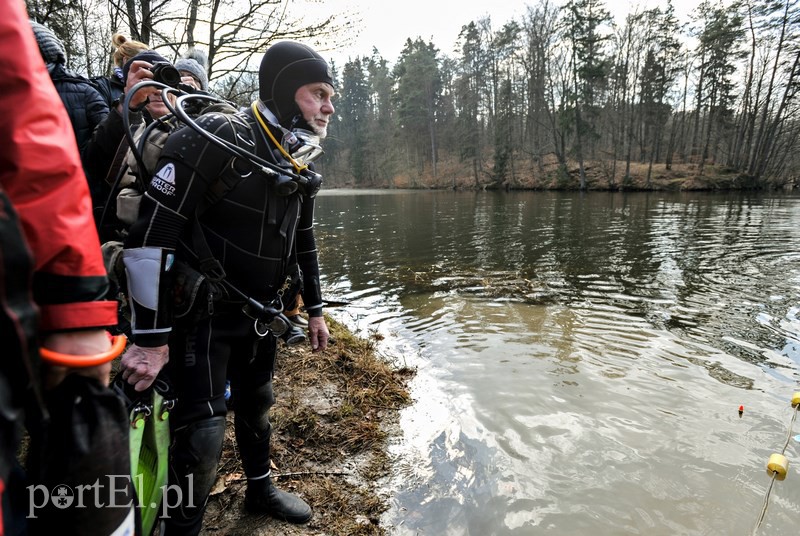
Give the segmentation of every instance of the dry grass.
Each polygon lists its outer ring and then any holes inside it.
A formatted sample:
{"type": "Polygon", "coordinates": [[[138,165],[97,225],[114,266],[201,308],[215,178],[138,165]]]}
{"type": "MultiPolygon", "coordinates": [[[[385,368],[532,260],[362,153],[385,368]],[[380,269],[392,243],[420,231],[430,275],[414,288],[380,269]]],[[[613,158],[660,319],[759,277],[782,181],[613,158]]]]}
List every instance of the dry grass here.
{"type": "Polygon", "coordinates": [[[378,480],[388,474],[387,438],[396,432],[398,411],[412,402],[405,386],[415,372],[407,368],[395,368],[375,353],[375,341],[355,337],[342,325],[327,318],[334,342],[324,353],[313,354],[305,347],[280,347],[275,380],[275,389],[278,400],[271,413],[273,426],[273,473],[280,488],[298,494],[312,506],[314,517],[306,526],[295,526],[265,517],[248,514],[243,507],[245,483],[233,435],[231,414],[217,482],[206,512],[203,535],[268,534],[382,535],[386,533],[377,521],[388,505],[378,491],[378,480]]]}
{"type": "MultiPolygon", "coordinates": [[[[648,163],[632,162],[626,175],[626,162],[621,160],[585,160],[584,167],[588,190],[652,190],[657,191],[746,189],[758,187],[754,180],[718,164],[706,163],[701,173],[696,162],[675,162],[669,170],[664,163],[654,164],[651,171],[648,163]]],[[[428,165],[421,171],[404,171],[391,179],[395,188],[438,188],[477,189],[489,187],[494,183],[492,158],[487,154],[476,170],[466,163],[453,158],[443,158],[437,165],[437,176],[435,180],[428,165]]],[[[556,190],[577,190],[580,185],[580,169],[577,161],[568,159],[565,171],[559,164],[553,153],[542,156],[541,160],[518,158],[508,172],[506,180],[500,187],[512,189],[556,190]]]]}

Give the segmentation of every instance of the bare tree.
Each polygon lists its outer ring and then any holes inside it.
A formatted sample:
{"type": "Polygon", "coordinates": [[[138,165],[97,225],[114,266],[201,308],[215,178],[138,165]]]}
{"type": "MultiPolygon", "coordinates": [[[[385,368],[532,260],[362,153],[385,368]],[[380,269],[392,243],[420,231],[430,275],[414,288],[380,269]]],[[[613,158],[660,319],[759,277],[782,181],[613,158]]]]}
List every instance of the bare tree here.
{"type": "Polygon", "coordinates": [[[608,65],[603,46],[608,37],[599,30],[611,21],[610,15],[599,0],[570,0],[565,8],[564,27],[564,36],[571,48],[572,90],[575,136],[574,152],[578,160],[580,180],[579,188],[583,190],[587,189],[587,180],[585,170],[585,157],[592,153],[596,136],[594,121],[597,111],[597,106],[601,91],[607,80],[608,65]]]}
{"type": "Polygon", "coordinates": [[[800,27],[800,11],[797,0],[784,0],[780,6],[765,3],[761,11],[766,19],[765,23],[766,27],[777,31],[771,47],[774,51],[774,60],[761,109],[759,122],[747,170],[751,174],[759,178],[768,167],[769,158],[775,145],[775,137],[789,103],[796,94],[800,72],[797,65],[800,60],[800,47],[795,40],[791,41],[791,36],[795,35],[800,27]],[[773,102],[779,80],[782,74],[786,77],[783,85],[784,89],[782,97],[774,107],[773,102]]]}
{"type": "Polygon", "coordinates": [[[282,39],[322,40],[336,32],[344,32],[350,24],[340,16],[328,16],[316,19],[306,14],[293,14],[289,9],[292,0],[109,0],[113,7],[124,16],[128,32],[135,39],[148,43],[152,48],[167,48],[174,59],[190,48],[196,47],[204,50],[208,57],[208,74],[210,82],[226,80],[220,87],[224,87],[225,97],[246,93],[250,75],[256,72],[261,55],[271,42],[282,39]]]}
{"type": "MultiPolygon", "coordinates": [[[[525,44],[522,56],[522,63],[528,87],[528,98],[525,128],[522,141],[530,148],[530,152],[540,172],[544,172],[544,155],[551,146],[558,156],[556,143],[552,142],[548,143],[548,139],[556,139],[551,130],[556,127],[553,120],[553,103],[548,101],[548,89],[552,84],[552,58],[556,37],[555,27],[559,8],[546,1],[536,7],[528,6],[526,15],[523,22],[523,34],[525,38],[525,44]]],[[[564,157],[559,156],[560,163],[564,157]]]]}

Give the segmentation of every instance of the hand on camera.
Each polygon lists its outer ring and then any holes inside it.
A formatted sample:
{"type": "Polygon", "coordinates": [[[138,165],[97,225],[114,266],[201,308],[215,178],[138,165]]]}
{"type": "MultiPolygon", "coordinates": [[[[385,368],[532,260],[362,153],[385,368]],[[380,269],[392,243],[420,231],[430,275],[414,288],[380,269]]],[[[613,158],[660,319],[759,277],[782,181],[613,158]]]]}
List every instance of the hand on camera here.
{"type": "MultiPolygon", "coordinates": [[[[134,60],[131,64],[128,74],[124,91],[124,95],[129,95],[133,87],[144,80],[153,80],[153,73],[149,70],[152,66],[151,63],[141,60],[134,60]]],[[[131,97],[129,104],[129,109],[135,110],[141,107],[150,96],[158,92],[158,88],[148,88],[137,90],[131,97]]],[[[119,105],[118,111],[122,112],[122,108],[123,102],[121,101],[119,105]]]]}

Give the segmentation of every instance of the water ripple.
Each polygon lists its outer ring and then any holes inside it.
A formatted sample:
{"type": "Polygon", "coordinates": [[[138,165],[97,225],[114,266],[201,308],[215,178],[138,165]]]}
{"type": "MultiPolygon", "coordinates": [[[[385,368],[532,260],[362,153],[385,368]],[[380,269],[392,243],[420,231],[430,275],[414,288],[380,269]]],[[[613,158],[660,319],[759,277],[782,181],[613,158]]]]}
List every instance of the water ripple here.
{"type": "MultiPolygon", "coordinates": [[[[320,259],[326,293],[350,304],[330,310],[366,332],[376,330],[385,335],[383,349],[419,371],[411,389],[417,403],[400,417],[405,434],[393,447],[398,457],[396,476],[386,484],[394,505],[384,518],[396,534],[595,534],[734,534],[754,524],[768,481],[763,468],[767,455],[783,441],[789,416],[787,400],[800,379],[800,200],[797,196],[676,194],[607,195],[529,192],[478,195],[459,192],[382,192],[318,197],[320,259]]],[[[770,534],[794,534],[800,489],[787,481],[770,507],[767,521],[770,534]]]]}

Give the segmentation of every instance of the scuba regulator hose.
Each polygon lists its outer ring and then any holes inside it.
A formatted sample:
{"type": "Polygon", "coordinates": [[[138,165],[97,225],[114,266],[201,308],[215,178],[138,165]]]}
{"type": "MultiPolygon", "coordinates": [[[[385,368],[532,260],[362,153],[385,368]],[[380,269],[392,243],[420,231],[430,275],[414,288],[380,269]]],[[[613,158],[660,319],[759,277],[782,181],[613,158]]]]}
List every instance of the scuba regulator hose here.
{"type": "MultiPolygon", "coordinates": [[[[153,120],[145,129],[140,139],[140,143],[138,148],[131,132],[129,114],[124,111],[129,111],[130,102],[133,95],[138,91],[146,87],[170,88],[161,83],[152,81],[143,81],[134,86],[128,94],[126,94],[123,103],[123,112],[121,115],[125,138],[140,170],[145,174],[149,174],[142,157],[142,151],[147,138],[154,128],[164,123],[171,118],[173,114],[169,114],[153,120]]],[[[98,228],[102,226],[106,219],[108,208],[115,200],[120,183],[127,170],[126,166],[122,164],[113,182],[98,223],[98,228]]],[[[171,111],[172,109],[168,104],[167,106],[171,111]]]]}
{"type": "MultiPolygon", "coordinates": [[[[128,94],[124,94],[122,119],[124,135],[130,150],[134,157],[142,177],[149,176],[151,172],[144,163],[142,153],[146,141],[153,129],[165,123],[177,115],[176,110],[172,105],[168,97],[172,92],[181,95],[193,95],[196,99],[216,103],[228,103],[222,99],[181,84],[176,88],[167,85],[153,80],[145,80],[135,85],[128,94]],[[134,140],[129,117],[130,105],[133,95],[139,91],[149,87],[154,87],[162,90],[162,100],[170,113],[155,119],[145,127],[138,144],[134,140]]],[[[121,181],[126,171],[126,166],[122,165],[114,180],[108,197],[99,221],[100,226],[106,219],[108,208],[114,201],[121,181]]],[[[181,120],[187,123],[195,123],[188,114],[183,114],[181,120]]],[[[227,148],[218,143],[217,145],[227,150],[227,148]]],[[[216,143],[223,140],[209,140],[216,143]]]]}
{"type": "MultiPolygon", "coordinates": [[[[240,147],[209,132],[198,125],[189,115],[186,111],[183,103],[190,99],[202,98],[221,103],[227,103],[226,101],[213,97],[209,97],[185,93],[178,97],[174,108],[174,112],[179,119],[207,140],[232,155],[246,160],[258,168],[267,175],[274,175],[279,174],[288,176],[299,183],[305,185],[309,179],[299,174],[288,170],[261,158],[254,154],[240,147]]],[[[171,105],[166,105],[172,109],[171,105]]]]}
{"type": "MultiPolygon", "coordinates": [[[[162,101],[171,113],[154,120],[147,128],[146,133],[150,132],[152,128],[168,120],[172,117],[176,117],[183,123],[191,128],[209,142],[233,156],[247,161],[252,165],[257,167],[268,176],[284,175],[306,188],[312,180],[296,172],[283,168],[205,130],[187,113],[185,103],[192,100],[231,105],[231,103],[223,99],[201,91],[195,90],[188,86],[180,85],[176,88],[157,82],[148,80],[136,84],[124,99],[123,110],[129,110],[130,102],[133,94],[146,87],[156,87],[162,89],[162,101]],[[172,94],[178,95],[174,107],[168,97],[172,94]]],[[[136,144],[130,129],[130,121],[127,113],[123,113],[123,123],[126,138],[140,169],[149,172],[144,164],[141,154],[141,149],[144,145],[145,135],[141,137],[140,144],[136,144]]],[[[114,182],[118,184],[121,176],[114,182]]]]}

